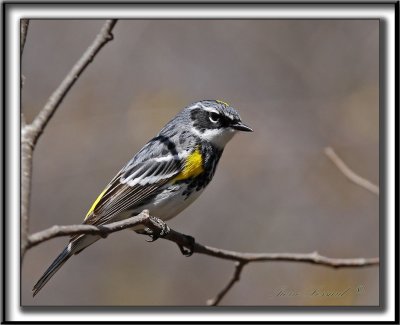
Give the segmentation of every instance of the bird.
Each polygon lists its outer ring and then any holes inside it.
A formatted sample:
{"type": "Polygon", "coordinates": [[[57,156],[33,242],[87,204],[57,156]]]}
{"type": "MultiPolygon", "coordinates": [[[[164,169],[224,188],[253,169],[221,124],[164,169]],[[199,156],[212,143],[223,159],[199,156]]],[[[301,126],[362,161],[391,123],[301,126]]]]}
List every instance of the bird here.
{"type": "MultiPolygon", "coordinates": [[[[237,132],[254,132],[251,128],[243,123],[237,110],[222,100],[202,100],[191,104],[183,109],[162,128],[160,132],[132,157],[107,185],[91,206],[84,219],[83,224],[88,225],[101,226],[137,215],[147,209],[150,215],[165,221],[174,217],[196,200],[213,178],[219,161],[226,145],[237,132]]],[[[100,235],[79,234],[71,236],[69,243],[43,274],[32,289],[34,297],[71,256],[80,252],[101,238],[100,235]]],[[[139,233],[148,233],[140,226],[132,229],[139,233]]]]}

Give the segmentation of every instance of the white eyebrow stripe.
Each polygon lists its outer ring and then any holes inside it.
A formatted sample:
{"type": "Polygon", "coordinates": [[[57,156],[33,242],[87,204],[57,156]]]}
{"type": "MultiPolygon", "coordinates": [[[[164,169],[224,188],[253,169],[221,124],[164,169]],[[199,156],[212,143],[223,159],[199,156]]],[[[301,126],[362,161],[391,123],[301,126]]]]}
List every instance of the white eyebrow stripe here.
{"type": "Polygon", "coordinates": [[[204,107],[204,110],[209,112],[219,114],[220,116],[220,111],[219,113],[216,109],[209,107],[204,107]]]}
{"type": "Polygon", "coordinates": [[[202,103],[198,103],[198,106],[194,107],[195,108],[200,107],[204,110],[206,111],[215,113],[219,114],[221,113],[217,110],[211,107],[204,106],[202,103]]]}

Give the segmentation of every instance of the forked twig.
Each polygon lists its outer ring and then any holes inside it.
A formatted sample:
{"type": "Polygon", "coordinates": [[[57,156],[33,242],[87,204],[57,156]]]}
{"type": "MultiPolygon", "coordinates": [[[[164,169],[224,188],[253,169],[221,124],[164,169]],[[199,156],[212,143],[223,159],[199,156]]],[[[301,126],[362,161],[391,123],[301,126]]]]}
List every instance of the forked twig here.
{"type": "Polygon", "coordinates": [[[248,262],[244,262],[242,261],[240,262],[236,262],[235,265],[235,270],[233,275],[230,280],[227,284],[215,297],[208,300],[207,303],[208,306],[217,306],[227,293],[233,286],[234,284],[240,280],[240,276],[242,271],[244,267],[248,262]]]}

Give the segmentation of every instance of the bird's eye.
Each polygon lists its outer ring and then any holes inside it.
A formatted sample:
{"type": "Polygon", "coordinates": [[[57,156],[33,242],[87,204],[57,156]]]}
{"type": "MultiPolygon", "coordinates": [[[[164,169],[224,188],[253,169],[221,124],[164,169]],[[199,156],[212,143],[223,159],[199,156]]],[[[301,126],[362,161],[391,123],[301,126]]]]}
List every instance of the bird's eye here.
{"type": "Polygon", "coordinates": [[[217,123],[220,119],[220,115],[218,113],[212,112],[211,112],[209,116],[210,121],[213,123],[217,123]]]}

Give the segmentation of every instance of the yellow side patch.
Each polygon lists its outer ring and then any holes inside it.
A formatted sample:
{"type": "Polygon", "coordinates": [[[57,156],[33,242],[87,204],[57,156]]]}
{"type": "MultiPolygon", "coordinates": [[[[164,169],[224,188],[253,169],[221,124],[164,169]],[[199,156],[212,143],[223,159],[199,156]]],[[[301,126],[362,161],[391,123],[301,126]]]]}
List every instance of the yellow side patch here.
{"type": "Polygon", "coordinates": [[[216,102],[224,105],[225,106],[230,106],[228,103],[221,100],[216,100],[216,102]]]}
{"type": "Polygon", "coordinates": [[[99,202],[106,192],[108,188],[109,187],[106,187],[97,198],[92,205],[86,216],[84,220],[86,220],[89,216],[94,210],[99,202]]]}
{"type": "Polygon", "coordinates": [[[203,161],[201,153],[198,147],[195,151],[187,157],[184,168],[174,179],[174,181],[184,180],[187,179],[198,176],[200,174],[204,171],[203,165],[203,161]]]}

